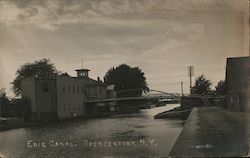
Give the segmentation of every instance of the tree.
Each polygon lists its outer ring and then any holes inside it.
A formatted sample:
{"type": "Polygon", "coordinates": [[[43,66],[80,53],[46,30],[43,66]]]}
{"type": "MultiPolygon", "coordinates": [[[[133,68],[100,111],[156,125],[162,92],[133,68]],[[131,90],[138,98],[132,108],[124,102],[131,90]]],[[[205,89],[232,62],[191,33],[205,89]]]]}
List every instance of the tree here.
{"type": "Polygon", "coordinates": [[[10,104],[10,101],[6,95],[5,89],[3,88],[1,89],[0,90],[0,118],[1,116],[5,116],[5,115],[7,112],[7,110],[10,104]]]}
{"type": "Polygon", "coordinates": [[[61,76],[68,77],[72,77],[66,72],[61,74],[59,75],[61,76]]]}
{"type": "Polygon", "coordinates": [[[0,91],[0,99],[1,105],[8,104],[9,104],[9,100],[7,96],[6,95],[5,89],[3,88],[1,88],[0,91]]]}
{"type": "Polygon", "coordinates": [[[225,95],[227,91],[226,87],[226,83],[225,82],[221,80],[221,82],[220,80],[215,88],[215,91],[216,95],[225,95]]]}
{"type": "Polygon", "coordinates": [[[0,116],[3,117],[23,117],[23,115],[25,120],[26,120],[30,119],[32,110],[31,109],[30,103],[28,102],[27,98],[15,99],[9,99],[6,95],[5,89],[3,88],[1,89],[0,90],[0,116]]]}
{"type": "Polygon", "coordinates": [[[206,79],[204,75],[199,76],[201,77],[196,78],[195,83],[196,84],[192,87],[191,88],[191,94],[196,94],[201,95],[205,94],[206,95],[212,94],[211,85],[212,85],[211,81],[206,79]]]}
{"type": "Polygon", "coordinates": [[[1,88],[0,91],[0,97],[1,99],[5,99],[6,97],[6,93],[4,88],[1,88]]]}
{"type": "Polygon", "coordinates": [[[16,76],[13,82],[11,83],[13,84],[12,89],[13,91],[17,96],[21,94],[21,83],[22,79],[35,75],[37,75],[40,77],[44,77],[49,75],[50,74],[57,74],[59,73],[56,69],[53,63],[51,63],[49,59],[44,58],[44,59],[34,61],[33,63],[26,63],[20,66],[18,70],[16,72],[16,76]]]}
{"type": "Polygon", "coordinates": [[[146,77],[144,76],[144,72],[138,67],[131,67],[125,64],[122,64],[116,67],[112,67],[111,69],[107,70],[109,71],[105,74],[104,79],[104,83],[108,84],[109,85],[114,84],[115,86],[115,91],[117,92],[117,96],[120,97],[139,96],[143,95],[142,94],[142,92],[147,92],[148,90],[147,84],[146,81],[146,77]]]}

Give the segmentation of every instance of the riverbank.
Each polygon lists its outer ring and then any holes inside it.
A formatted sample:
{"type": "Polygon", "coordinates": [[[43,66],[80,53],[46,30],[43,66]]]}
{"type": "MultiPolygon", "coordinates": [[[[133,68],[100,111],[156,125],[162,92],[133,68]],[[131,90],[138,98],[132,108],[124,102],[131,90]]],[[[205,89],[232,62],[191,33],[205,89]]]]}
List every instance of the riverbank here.
{"type": "Polygon", "coordinates": [[[7,117],[5,118],[1,117],[0,120],[1,121],[0,124],[0,131],[4,131],[9,130],[21,128],[29,127],[41,124],[40,122],[25,122],[23,118],[15,117],[7,117]]]}
{"type": "Polygon", "coordinates": [[[170,152],[169,156],[178,157],[183,157],[181,156],[190,157],[228,157],[233,157],[246,156],[248,152],[248,121],[250,117],[249,114],[241,112],[231,112],[219,107],[203,107],[201,108],[194,108],[190,114],[181,133],[178,138],[170,152]]]}

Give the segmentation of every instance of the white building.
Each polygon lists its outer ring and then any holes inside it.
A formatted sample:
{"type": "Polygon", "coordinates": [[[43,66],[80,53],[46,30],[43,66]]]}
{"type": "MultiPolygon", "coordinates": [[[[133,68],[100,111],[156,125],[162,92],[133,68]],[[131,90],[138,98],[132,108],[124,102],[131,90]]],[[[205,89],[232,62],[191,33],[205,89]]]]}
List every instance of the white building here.
{"type": "Polygon", "coordinates": [[[30,102],[31,107],[32,111],[32,118],[35,120],[42,120],[60,118],[58,119],[63,119],[86,115],[86,112],[84,102],[87,99],[101,99],[107,97],[107,87],[102,81],[90,79],[88,75],[89,69],[80,69],[76,71],[77,73],[77,77],[51,75],[46,77],[39,77],[35,76],[27,78],[22,80],[21,88],[22,92],[22,97],[27,98],[30,102]]]}

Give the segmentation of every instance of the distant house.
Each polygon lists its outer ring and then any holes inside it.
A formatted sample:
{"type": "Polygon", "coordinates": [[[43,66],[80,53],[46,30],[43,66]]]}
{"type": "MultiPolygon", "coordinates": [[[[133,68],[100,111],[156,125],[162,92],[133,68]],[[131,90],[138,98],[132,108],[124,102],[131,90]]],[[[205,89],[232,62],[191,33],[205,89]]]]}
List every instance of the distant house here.
{"type": "Polygon", "coordinates": [[[225,80],[227,87],[227,108],[234,111],[240,111],[249,112],[249,104],[250,98],[249,94],[250,82],[250,70],[249,66],[250,60],[249,62],[250,58],[249,56],[247,57],[243,57],[229,58],[227,59],[226,72],[226,80],[225,80]]]}
{"type": "Polygon", "coordinates": [[[76,70],[77,74],[77,77],[64,76],[50,75],[46,77],[33,76],[22,80],[22,87],[21,85],[22,93],[22,97],[27,98],[30,103],[32,111],[32,118],[35,120],[42,120],[60,118],[58,119],[63,119],[86,115],[86,112],[84,102],[87,99],[101,99],[106,97],[107,91],[107,87],[102,81],[90,79],[88,75],[89,69],[80,69],[76,70]]]}

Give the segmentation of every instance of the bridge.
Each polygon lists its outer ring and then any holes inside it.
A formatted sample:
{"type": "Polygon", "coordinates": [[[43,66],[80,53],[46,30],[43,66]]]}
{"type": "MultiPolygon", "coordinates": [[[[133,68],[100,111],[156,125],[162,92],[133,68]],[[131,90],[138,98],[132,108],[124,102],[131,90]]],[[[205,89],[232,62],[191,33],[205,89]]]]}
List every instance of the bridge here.
{"type": "Polygon", "coordinates": [[[164,96],[149,96],[151,97],[145,96],[141,96],[143,97],[132,97],[116,98],[112,98],[98,99],[90,100],[86,100],[85,103],[91,103],[106,102],[121,101],[139,100],[156,100],[158,99],[160,101],[178,101],[181,99],[179,98],[171,98],[164,96]]]}
{"type": "MultiPolygon", "coordinates": [[[[179,101],[181,96],[180,94],[176,93],[169,93],[157,90],[155,90],[149,89],[147,94],[142,96],[130,97],[123,97],[109,98],[93,99],[85,100],[85,103],[99,103],[103,102],[103,103],[107,102],[124,101],[131,101],[142,100],[146,101],[153,100],[158,100],[159,102],[170,101],[179,101]],[[161,94],[151,94],[148,92],[156,92],[161,94]]],[[[124,90],[116,92],[116,94],[120,94],[123,93],[140,91],[141,93],[141,89],[127,89],[129,90],[124,90]]]]}

